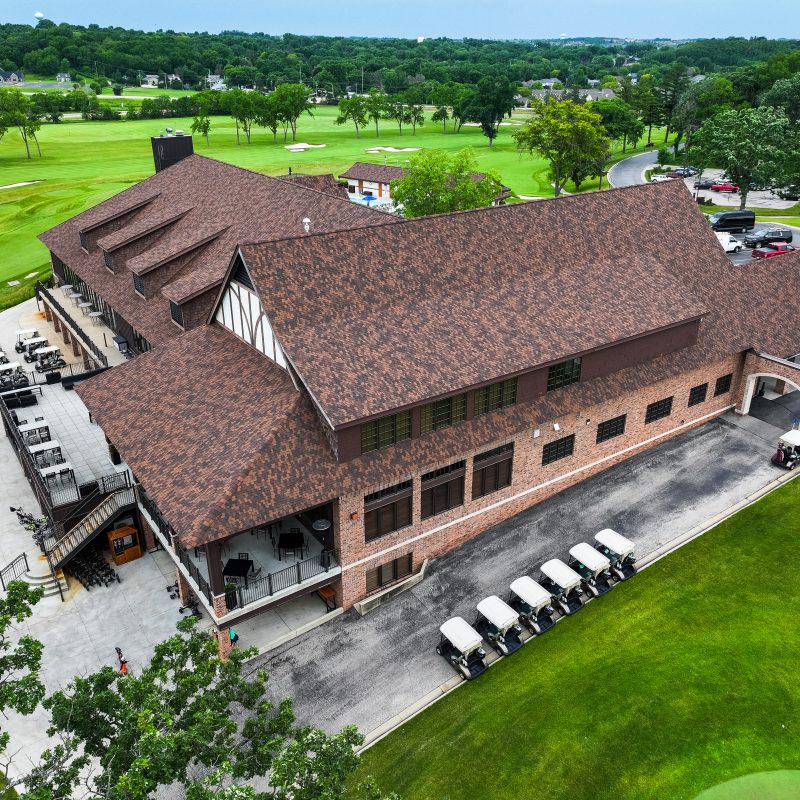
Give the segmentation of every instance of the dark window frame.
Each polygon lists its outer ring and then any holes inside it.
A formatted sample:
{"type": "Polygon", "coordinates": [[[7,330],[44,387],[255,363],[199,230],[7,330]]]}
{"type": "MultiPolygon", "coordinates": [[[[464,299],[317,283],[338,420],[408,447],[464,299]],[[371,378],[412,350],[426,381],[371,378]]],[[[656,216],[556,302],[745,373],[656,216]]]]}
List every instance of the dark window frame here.
{"type": "Polygon", "coordinates": [[[113,253],[110,251],[103,251],[103,258],[105,267],[110,271],[114,273],[113,260],[113,253]]]}
{"type": "Polygon", "coordinates": [[[733,377],[733,373],[729,373],[716,379],[714,397],[716,397],[728,393],[731,389],[733,377]]]}
{"type": "Polygon", "coordinates": [[[596,442],[598,444],[624,434],[625,432],[627,415],[623,414],[602,422],[598,424],[596,442]]]}
{"type": "Polygon", "coordinates": [[[411,438],[411,411],[408,410],[378,418],[362,424],[360,429],[361,447],[361,454],[383,449],[405,440],[411,438]]]}
{"type": "Polygon", "coordinates": [[[386,587],[397,581],[402,579],[413,573],[413,553],[408,553],[371,569],[366,571],[365,575],[366,587],[366,592],[370,593],[386,587]]]}
{"type": "Polygon", "coordinates": [[[644,423],[647,424],[669,417],[672,413],[674,396],[670,396],[649,404],[646,410],[644,423]]]}
{"type": "Polygon", "coordinates": [[[364,527],[365,543],[369,542],[410,526],[413,521],[412,501],[413,497],[413,481],[409,479],[393,486],[388,487],[369,494],[364,497],[364,527]]]}
{"type": "Polygon", "coordinates": [[[511,486],[513,479],[513,442],[474,456],[473,461],[472,499],[475,500],[511,486]]]}
{"type": "Polygon", "coordinates": [[[173,321],[182,328],[184,328],[184,324],[183,307],[170,299],[170,314],[173,321]]]}
{"type": "Polygon", "coordinates": [[[570,359],[551,365],[548,369],[546,392],[550,392],[580,382],[581,376],[581,366],[582,360],[580,356],[576,358],[570,359]]]}
{"type": "Polygon", "coordinates": [[[421,484],[420,511],[422,521],[464,505],[465,500],[465,462],[463,460],[422,475],[421,484]]]}
{"type": "Polygon", "coordinates": [[[89,244],[88,233],[84,231],[79,231],[79,237],[80,245],[83,250],[88,252],[89,244]]]}
{"type": "Polygon", "coordinates": [[[556,461],[572,456],[574,454],[575,434],[570,434],[544,445],[542,452],[542,465],[545,466],[556,461]]]}
{"type": "Polygon", "coordinates": [[[690,389],[688,400],[687,407],[691,407],[698,404],[705,402],[707,398],[708,387],[708,383],[706,382],[690,389]]]}
{"type": "Polygon", "coordinates": [[[516,404],[518,382],[517,377],[494,383],[475,390],[474,395],[474,402],[473,415],[478,416],[516,404]]]}
{"type": "Polygon", "coordinates": [[[423,405],[420,410],[420,430],[422,434],[433,432],[453,425],[466,419],[466,394],[461,393],[437,400],[423,405]]]}
{"type": "Polygon", "coordinates": [[[145,291],[144,280],[140,274],[133,272],[133,283],[135,291],[143,297],[145,297],[145,291]]]}

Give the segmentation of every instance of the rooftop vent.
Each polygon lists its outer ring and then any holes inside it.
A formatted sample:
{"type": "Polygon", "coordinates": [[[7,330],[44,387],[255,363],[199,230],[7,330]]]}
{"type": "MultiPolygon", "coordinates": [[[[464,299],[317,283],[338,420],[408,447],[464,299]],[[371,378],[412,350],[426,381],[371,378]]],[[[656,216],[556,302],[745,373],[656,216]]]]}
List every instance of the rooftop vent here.
{"type": "Polygon", "coordinates": [[[311,222],[310,218],[307,217],[303,219],[303,224],[304,230],[306,233],[310,233],[311,226],[311,222]]]}

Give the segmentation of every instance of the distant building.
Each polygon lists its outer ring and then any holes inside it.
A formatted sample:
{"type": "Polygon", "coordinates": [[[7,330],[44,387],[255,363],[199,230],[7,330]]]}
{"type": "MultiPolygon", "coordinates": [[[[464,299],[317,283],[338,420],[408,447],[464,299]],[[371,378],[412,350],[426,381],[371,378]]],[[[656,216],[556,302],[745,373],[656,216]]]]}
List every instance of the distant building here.
{"type": "Polygon", "coordinates": [[[206,82],[209,87],[212,87],[216,84],[222,83],[222,76],[217,74],[208,74],[206,77],[206,82]]]}
{"type": "Polygon", "coordinates": [[[141,85],[143,87],[158,87],[159,80],[159,76],[156,74],[148,74],[144,76],[141,85]]]}
{"type": "Polygon", "coordinates": [[[59,72],[56,76],[57,82],[62,83],[70,83],[72,80],[70,73],[63,72],[59,72]]]}
{"type": "Polygon", "coordinates": [[[551,89],[557,85],[561,86],[561,81],[556,78],[545,78],[542,79],[523,81],[521,85],[527,88],[531,88],[537,84],[541,85],[542,89],[551,89]]]}
{"type": "MultiPolygon", "coordinates": [[[[616,93],[611,89],[578,89],[579,94],[582,99],[588,102],[600,99],[615,99],[616,93]]],[[[542,89],[531,90],[532,97],[544,100],[549,97],[559,100],[568,99],[573,90],[567,89],[552,90],[542,89]]]]}
{"type": "Polygon", "coordinates": [[[426,37],[422,36],[418,36],[416,39],[417,43],[422,43],[424,42],[426,37]]]}
{"type": "Polygon", "coordinates": [[[0,69],[0,84],[15,84],[24,82],[24,75],[22,70],[14,70],[8,71],[0,69]]]}

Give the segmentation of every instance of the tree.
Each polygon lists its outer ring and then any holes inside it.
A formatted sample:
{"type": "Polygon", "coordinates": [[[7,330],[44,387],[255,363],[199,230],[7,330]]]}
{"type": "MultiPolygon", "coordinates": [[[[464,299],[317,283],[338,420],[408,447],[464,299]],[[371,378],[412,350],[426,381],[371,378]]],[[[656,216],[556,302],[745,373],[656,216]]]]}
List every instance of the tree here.
{"type": "Polygon", "coordinates": [[[792,123],[800,122],[800,73],[796,73],[791,77],[775,81],[771,88],[761,95],[759,102],[760,106],[782,108],[792,123]]]}
{"type": "Polygon", "coordinates": [[[663,110],[660,97],[652,75],[642,75],[636,85],[633,101],[633,106],[639,112],[643,125],[647,127],[647,143],[652,144],[652,128],[663,123],[663,110]]]}
{"type": "Polygon", "coordinates": [[[475,93],[475,89],[463,88],[455,93],[452,104],[452,113],[453,129],[454,133],[458,133],[466,120],[468,121],[473,100],[475,93]]]}
{"type": "Polygon", "coordinates": [[[603,126],[612,141],[621,139],[623,143],[623,152],[626,151],[627,141],[630,137],[634,142],[640,138],[645,128],[633,108],[618,98],[613,99],[599,99],[593,102],[591,110],[600,115],[603,126]]]}
{"type": "Polygon", "coordinates": [[[272,94],[274,98],[275,109],[279,118],[287,123],[292,132],[292,140],[296,141],[297,122],[302,114],[307,113],[312,116],[310,99],[311,91],[303,84],[283,83],[278,86],[272,94]]]}
{"type": "Polygon", "coordinates": [[[416,217],[489,206],[502,189],[501,179],[495,172],[489,172],[482,175],[476,172],[476,162],[472,151],[468,148],[451,157],[446,151],[424,150],[411,160],[409,168],[403,177],[391,183],[391,194],[393,199],[403,206],[405,217],[416,217]]]}
{"type": "Polygon", "coordinates": [[[68,102],[64,97],[54,93],[48,93],[42,92],[31,95],[31,102],[32,112],[35,116],[48,118],[51,123],[56,124],[60,123],[63,115],[63,108],[68,102]]]}
{"type": "Polygon", "coordinates": [[[342,98],[339,103],[339,114],[334,124],[341,125],[351,122],[354,124],[357,138],[359,137],[360,128],[367,124],[367,114],[365,105],[365,98],[356,95],[351,98],[342,98]]]}
{"type": "Polygon", "coordinates": [[[228,92],[226,98],[228,103],[230,116],[234,118],[236,125],[236,130],[237,144],[240,144],[240,139],[239,132],[240,126],[245,133],[248,145],[250,144],[252,123],[255,117],[255,107],[252,95],[241,89],[234,89],[228,92]]]}
{"type": "Polygon", "coordinates": [[[276,142],[277,129],[281,122],[281,119],[278,113],[276,99],[274,94],[264,95],[255,95],[255,116],[254,121],[258,126],[269,129],[273,134],[273,142],[276,142]]]}
{"type": "Polygon", "coordinates": [[[555,196],[559,195],[572,174],[576,174],[587,164],[598,164],[605,160],[609,144],[600,116],[584,105],[578,105],[568,100],[560,101],[551,100],[548,104],[538,100],[533,105],[533,116],[524,126],[512,134],[519,149],[538,153],[550,162],[550,177],[553,183],[555,196]]]}
{"type": "Polygon", "coordinates": [[[679,96],[673,115],[673,130],[678,134],[674,144],[674,151],[677,156],[679,141],[685,136],[685,145],[687,149],[691,146],[692,137],[705,120],[731,107],[734,99],[733,86],[727,78],[720,76],[712,76],[690,84],[679,96]]]}
{"type": "Polygon", "coordinates": [[[403,124],[411,124],[412,120],[411,113],[407,105],[402,98],[397,100],[390,100],[386,106],[386,115],[388,119],[392,119],[396,121],[398,125],[400,135],[402,135],[402,130],[403,124]]]}
{"type": "Polygon", "coordinates": [[[202,135],[205,139],[208,146],[209,143],[209,133],[211,125],[210,117],[201,112],[193,118],[191,125],[191,132],[196,135],[202,135]]]}
{"type": "Polygon", "coordinates": [[[41,157],[41,153],[36,135],[42,124],[36,116],[30,99],[21,92],[15,89],[0,89],[0,129],[6,130],[15,126],[20,134],[26,149],[27,159],[31,158],[29,142],[33,138],[41,157]]]}
{"type": "Polygon", "coordinates": [[[450,117],[447,107],[441,106],[436,108],[431,118],[433,122],[442,122],[443,126],[443,133],[447,132],[446,131],[446,126],[447,122],[450,117]]]}
{"type": "Polygon", "coordinates": [[[379,120],[386,117],[387,111],[387,95],[381,90],[375,88],[371,88],[365,100],[365,112],[368,118],[374,122],[377,138],[379,135],[379,120]]]}
{"type": "Polygon", "coordinates": [[[123,88],[122,84],[118,83],[115,83],[112,88],[113,94],[116,96],[121,96],[123,93],[123,88]]]}
{"type": "Polygon", "coordinates": [[[673,113],[679,97],[688,84],[687,70],[685,65],[679,62],[674,62],[662,76],[658,84],[658,88],[663,112],[664,121],[666,125],[664,142],[667,141],[671,129],[673,113]]]}
{"type": "Polygon", "coordinates": [[[417,104],[408,105],[408,112],[412,125],[413,135],[416,135],[416,128],[419,124],[421,128],[424,124],[424,111],[422,106],[417,104]]]}
{"type": "Polygon", "coordinates": [[[739,188],[741,209],[745,209],[749,188],[753,185],[761,187],[772,187],[782,185],[793,168],[798,152],[798,138],[789,119],[783,110],[769,107],[722,111],[704,122],[695,136],[695,147],[704,163],[714,165],[722,169],[739,188]]]}
{"type": "Polygon", "coordinates": [[[514,108],[514,101],[515,87],[505,76],[497,77],[484,77],[478,83],[477,89],[468,106],[467,113],[469,119],[480,124],[482,132],[489,140],[490,148],[494,139],[497,135],[498,127],[504,117],[511,114],[514,108]]]}
{"type": "Polygon", "coordinates": [[[174,782],[183,783],[188,800],[239,800],[258,797],[279,800],[310,800],[314,798],[341,799],[345,783],[359,761],[352,748],[363,743],[363,736],[350,727],[332,736],[308,727],[296,728],[290,699],[274,705],[266,697],[266,674],[259,671],[245,679],[242,673],[244,659],[255,652],[234,650],[227,661],[220,661],[214,639],[195,627],[196,619],[189,618],[178,623],[179,632],[157,646],[150,664],[137,675],[122,675],[110,666],[86,677],[76,677],[69,686],[44,701],[51,714],[50,736],[61,736],[61,743],[45,753],[25,782],[36,789],[22,800],[64,800],[86,792],[108,800],[148,800],[158,788],[174,782]],[[270,790],[258,796],[250,782],[254,777],[270,774],[270,790]]]}

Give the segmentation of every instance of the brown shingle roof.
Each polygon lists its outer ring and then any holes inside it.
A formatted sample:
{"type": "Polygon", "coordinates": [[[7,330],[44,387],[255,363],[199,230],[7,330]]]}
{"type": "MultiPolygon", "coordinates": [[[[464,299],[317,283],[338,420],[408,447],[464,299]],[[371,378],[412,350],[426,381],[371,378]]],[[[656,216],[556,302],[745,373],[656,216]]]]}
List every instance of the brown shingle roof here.
{"type": "MultiPolygon", "coordinates": [[[[314,231],[351,229],[367,225],[397,224],[397,218],[354,204],[340,194],[322,191],[294,181],[283,181],[195,154],[39,236],[41,240],[154,345],[173,338],[180,333],[169,317],[169,299],[181,302],[217,286],[224,276],[234,249],[239,242],[272,240],[302,233],[302,218],[311,217],[314,231]],[[135,294],[126,260],[139,256],[144,243],[161,257],[181,253],[201,239],[198,232],[212,229],[223,231],[199,251],[160,291],[144,300],[135,294]],[[114,256],[114,275],[104,267],[102,256],[96,249],[87,254],[80,248],[78,232],[123,215],[135,207],[123,225],[114,221],[108,234],[100,227],[97,232],[106,244],[125,241],[128,233],[145,234],[132,244],[121,246],[114,256]],[[154,234],[146,234],[178,211],[186,213],[154,234]]],[[[153,263],[147,256],[142,256],[130,266],[146,271],[153,263]]]]}
{"type": "Polygon", "coordinates": [[[294,173],[291,175],[280,176],[280,180],[286,180],[291,181],[299,185],[329,194],[332,196],[350,200],[346,186],[340,184],[332,174],[310,175],[294,173]]]}
{"type": "Polygon", "coordinates": [[[693,224],[715,247],[719,247],[684,186],[646,186],[412,220],[377,232],[364,229],[242,247],[243,253],[282,347],[335,427],[662,328],[704,314],[710,307],[688,291],[682,277],[687,270],[702,270],[704,257],[684,230],[693,224]]]}
{"type": "MultiPolygon", "coordinates": [[[[345,172],[340,175],[341,178],[353,180],[363,180],[371,182],[386,183],[402,178],[406,171],[403,167],[365,162],[356,162],[345,172]]],[[[474,181],[479,182],[486,177],[485,173],[475,171],[472,175],[474,181]]],[[[510,188],[503,186],[503,190],[497,198],[506,198],[511,195],[510,188]]]]}

